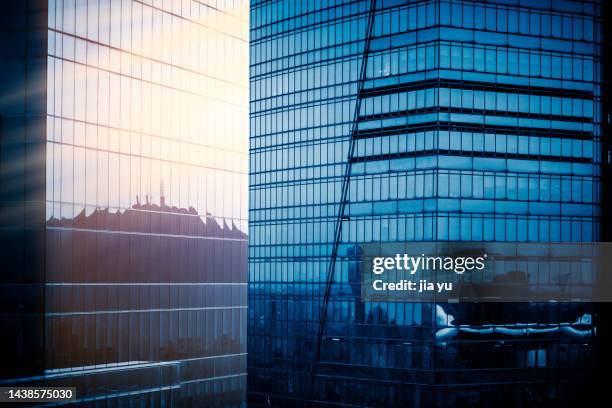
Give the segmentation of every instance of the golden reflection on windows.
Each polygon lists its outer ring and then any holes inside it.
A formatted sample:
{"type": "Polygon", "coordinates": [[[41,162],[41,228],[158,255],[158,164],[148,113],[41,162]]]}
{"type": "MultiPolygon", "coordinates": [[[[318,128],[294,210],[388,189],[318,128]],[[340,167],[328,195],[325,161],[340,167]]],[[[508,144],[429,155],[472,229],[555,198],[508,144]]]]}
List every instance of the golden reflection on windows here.
{"type": "Polygon", "coordinates": [[[47,217],[75,217],[85,206],[126,210],[140,199],[159,203],[163,183],[166,204],[183,208],[193,208],[201,215],[210,214],[232,220],[245,232],[247,211],[248,70],[248,3],[244,1],[220,2],[213,7],[203,2],[187,1],[157,2],[94,0],[85,2],[56,0],[49,3],[48,107],[47,217]]]}

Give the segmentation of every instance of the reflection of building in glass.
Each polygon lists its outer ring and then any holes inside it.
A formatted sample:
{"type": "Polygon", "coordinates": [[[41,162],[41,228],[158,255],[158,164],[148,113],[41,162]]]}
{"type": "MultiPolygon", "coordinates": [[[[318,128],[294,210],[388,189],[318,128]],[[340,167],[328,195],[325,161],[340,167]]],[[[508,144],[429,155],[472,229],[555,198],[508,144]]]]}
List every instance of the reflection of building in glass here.
{"type": "Polygon", "coordinates": [[[1,384],[75,385],[80,399],[93,405],[93,398],[119,403],[239,406],[244,403],[246,386],[246,177],[248,6],[244,1],[231,2],[104,0],[29,0],[4,4],[0,26],[1,135],[0,156],[0,225],[3,273],[0,283],[2,342],[1,384]]]}
{"type": "Polygon", "coordinates": [[[380,0],[371,2],[285,2],[251,2],[251,133],[249,285],[249,399],[255,406],[288,406],[310,398],[315,406],[463,406],[568,404],[585,398],[593,365],[593,335],[597,323],[592,304],[474,304],[446,305],[360,302],[356,249],[364,242],[428,241],[591,241],[599,239],[599,178],[601,122],[601,2],[549,1],[476,2],[453,0],[402,2],[380,0]]]}

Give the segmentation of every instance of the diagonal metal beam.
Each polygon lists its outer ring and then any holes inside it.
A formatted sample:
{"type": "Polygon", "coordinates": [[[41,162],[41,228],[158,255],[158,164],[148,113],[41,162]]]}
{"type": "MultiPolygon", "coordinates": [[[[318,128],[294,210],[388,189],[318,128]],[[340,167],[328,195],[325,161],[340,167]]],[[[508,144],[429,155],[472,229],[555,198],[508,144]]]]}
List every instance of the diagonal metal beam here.
{"type": "Polygon", "coordinates": [[[322,339],[326,324],[327,316],[327,312],[338,250],[341,238],[343,221],[345,216],[344,213],[347,201],[349,182],[355,147],[355,137],[361,104],[362,99],[360,96],[362,92],[365,79],[368,56],[370,48],[376,4],[376,0],[371,0],[367,20],[367,24],[361,65],[358,80],[357,100],[355,106],[351,130],[349,138],[349,146],[347,159],[341,187],[341,196],[335,226],[334,239],[326,276],[325,288],[322,306],[319,319],[319,326],[316,338],[306,391],[305,405],[309,406],[312,395],[317,366],[320,355],[322,339]]]}

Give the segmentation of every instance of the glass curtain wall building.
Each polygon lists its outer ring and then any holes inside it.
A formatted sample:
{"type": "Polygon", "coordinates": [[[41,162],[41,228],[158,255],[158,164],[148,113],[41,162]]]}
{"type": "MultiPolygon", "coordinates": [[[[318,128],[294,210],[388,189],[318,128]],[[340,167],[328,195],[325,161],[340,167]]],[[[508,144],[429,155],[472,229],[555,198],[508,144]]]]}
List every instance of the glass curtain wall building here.
{"type": "Polygon", "coordinates": [[[361,303],[357,262],[361,244],[373,242],[438,241],[575,242],[599,240],[600,224],[602,34],[601,1],[458,1],[452,0],[396,1],[251,1],[250,112],[249,310],[249,401],[255,406],[302,406],[305,399],[313,406],[464,406],[569,404],[584,400],[589,388],[589,375],[594,363],[593,338],[596,326],[592,304],[448,304],[361,303]]]}
{"type": "Polygon", "coordinates": [[[240,0],[181,1],[155,0],[30,0],[3,2],[1,15],[0,179],[2,275],[0,282],[2,344],[0,385],[76,385],[78,402],[83,406],[139,404],[155,406],[244,406],[246,394],[247,254],[248,2],[240,0]]]}

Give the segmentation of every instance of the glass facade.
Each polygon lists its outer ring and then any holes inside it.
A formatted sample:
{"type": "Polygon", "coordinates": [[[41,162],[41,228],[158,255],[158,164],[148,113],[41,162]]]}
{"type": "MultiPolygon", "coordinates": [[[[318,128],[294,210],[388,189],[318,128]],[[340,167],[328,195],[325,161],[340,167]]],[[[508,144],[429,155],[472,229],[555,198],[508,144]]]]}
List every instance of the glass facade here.
{"type": "Polygon", "coordinates": [[[81,405],[124,404],[199,406],[244,406],[246,394],[247,256],[248,3],[241,0],[144,0],[32,0],[11,6],[2,24],[22,24],[2,31],[2,81],[20,88],[2,98],[1,204],[16,213],[2,213],[2,257],[13,259],[2,282],[2,328],[12,334],[3,350],[18,350],[3,374],[2,384],[75,385],[81,405]]]}
{"type": "Polygon", "coordinates": [[[249,401],[255,406],[298,406],[307,398],[313,406],[464,406],[566,404],[584,400],[594,362],[593,340],[596,324],[593,304],[473,304],[449,305],[360,302],[358,261],[362,243],[418,241],[588,242],[600,240],[600,199],[602,110],[601,1],[393,1],[251,1],[249,272],[249,401]]]}

